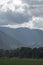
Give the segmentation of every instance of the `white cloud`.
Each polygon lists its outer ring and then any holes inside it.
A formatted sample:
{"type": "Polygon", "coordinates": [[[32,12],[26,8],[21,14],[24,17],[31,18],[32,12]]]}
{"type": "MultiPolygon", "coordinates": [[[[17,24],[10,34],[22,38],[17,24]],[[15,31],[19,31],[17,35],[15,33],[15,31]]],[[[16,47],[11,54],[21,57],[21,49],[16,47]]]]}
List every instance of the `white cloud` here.
{"type": "Polygon", "coordinates": [[[34,17],[33,15],[32,20],[30,20],[30,21],[26,23],[27,22],[20,24],[12,24],[4,25],[0,25],[0,26],[5,27],[13,28],[17,28],[24,27],[32,29],[39,29],[43,30],[43,18],[39,17],[34,17]]]}
{"type": "Polygon", "coordinates": [[[31,26],[28,26],[28,28],[35,29],[39,29],[43,30],[43,17],[37,17],[33,16],[32,19],[33,20],[31,20],[27,23],[31,26]]]}
{"type": "Polygon", "coordinates": [[[23,7],[24,5],[21,0],[0,0],[0,11],[5,11],[6,12],[8,10],[20,12],[20,11],[23,12],[24,11],[23,7]],[[17,10],[16,11],[16,9],[17,9],[17,10]]]}

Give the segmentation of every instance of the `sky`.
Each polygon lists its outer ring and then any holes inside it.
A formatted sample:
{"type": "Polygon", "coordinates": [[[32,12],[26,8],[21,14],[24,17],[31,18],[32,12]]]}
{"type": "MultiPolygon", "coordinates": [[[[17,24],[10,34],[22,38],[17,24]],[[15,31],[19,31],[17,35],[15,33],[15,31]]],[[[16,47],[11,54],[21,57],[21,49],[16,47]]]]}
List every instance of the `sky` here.
{"type": "Polygon", "coordinates": [[[5,27],[16,28],[25,27],[33,29],[39,29],[43,30],[43,0],[0,0],[0,26],[5,27]]]}

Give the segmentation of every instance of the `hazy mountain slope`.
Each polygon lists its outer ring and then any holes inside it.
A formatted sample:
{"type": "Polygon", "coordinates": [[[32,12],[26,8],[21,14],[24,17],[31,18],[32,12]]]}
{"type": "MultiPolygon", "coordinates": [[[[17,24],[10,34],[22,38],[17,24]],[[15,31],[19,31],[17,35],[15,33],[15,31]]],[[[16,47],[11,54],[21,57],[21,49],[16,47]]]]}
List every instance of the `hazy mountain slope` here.
{"type": "Polygon", "coordinates": [[[2,28],[4,27],[0,28],[0,30],[4,31],[5,33],[9,35],[18,40],[25,45],[31,47],[39,47],[43,46],[43,31],[41,30],[39,30],[35,29],[37,30],[34,29],[22,28],[13,29],[9,28],[2,28]]]}
{"type": "Polygon", "coordinates": [[[9,36],[6,34],[0,31],[0,49],[14,49],[18,47],[22,46],[19,41],[18,41],[14,39],[10,36],[9,36]]]}

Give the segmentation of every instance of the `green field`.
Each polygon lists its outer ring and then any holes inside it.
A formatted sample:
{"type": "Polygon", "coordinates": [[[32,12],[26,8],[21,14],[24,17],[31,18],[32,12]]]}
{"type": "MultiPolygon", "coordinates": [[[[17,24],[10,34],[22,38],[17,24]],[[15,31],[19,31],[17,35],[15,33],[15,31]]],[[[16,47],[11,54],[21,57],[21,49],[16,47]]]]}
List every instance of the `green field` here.
{"type": "Polygon", "coordinates": [[[43,60],[41,58],[40,60],[38,59],[39,60],[35,59],[0,59],[0,65],[43,65],[43,60]]]}

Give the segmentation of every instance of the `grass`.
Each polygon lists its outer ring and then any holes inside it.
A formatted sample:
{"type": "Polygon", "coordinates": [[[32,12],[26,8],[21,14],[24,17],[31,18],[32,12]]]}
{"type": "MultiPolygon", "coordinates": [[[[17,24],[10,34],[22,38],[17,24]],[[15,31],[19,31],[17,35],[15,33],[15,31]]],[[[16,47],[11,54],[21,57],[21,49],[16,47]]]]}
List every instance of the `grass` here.
{"type": "Polygon", "coordinates": [[[41,59],[0,59],[0,65],[43,65],[43,60],[41,59]]]}

